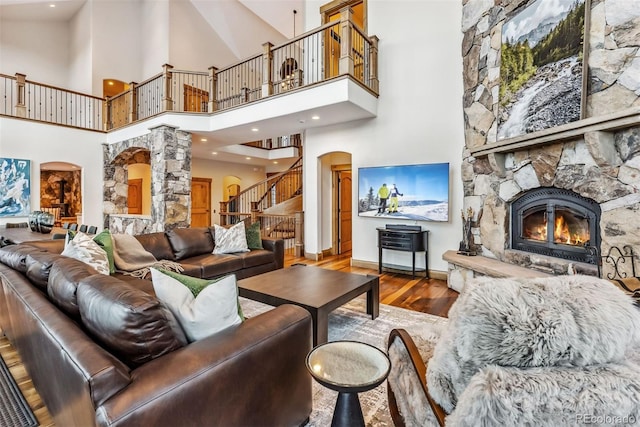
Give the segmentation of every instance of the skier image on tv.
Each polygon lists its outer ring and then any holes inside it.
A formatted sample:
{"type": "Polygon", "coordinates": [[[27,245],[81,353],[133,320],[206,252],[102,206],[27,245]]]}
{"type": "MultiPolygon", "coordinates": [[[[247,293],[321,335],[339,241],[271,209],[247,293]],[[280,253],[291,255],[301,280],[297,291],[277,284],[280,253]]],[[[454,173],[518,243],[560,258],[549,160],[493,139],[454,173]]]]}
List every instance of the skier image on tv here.
{"type": "Polygon", "coordinates": [[[389,197],[390,200],[389,213],[394,213],[398,212],[398,196],[403,196],[403,194],[399,192],[399,191],[395,183],[392,186],[389,197]]]}
{"type": "Polygon", "coordinates": [[[390,190],[384,182],[378,191],[378,195],[380,200],[380,204],[378,209],[378,213],[380,214],[385,212],[387,200],[389,197],[390,190]]]}

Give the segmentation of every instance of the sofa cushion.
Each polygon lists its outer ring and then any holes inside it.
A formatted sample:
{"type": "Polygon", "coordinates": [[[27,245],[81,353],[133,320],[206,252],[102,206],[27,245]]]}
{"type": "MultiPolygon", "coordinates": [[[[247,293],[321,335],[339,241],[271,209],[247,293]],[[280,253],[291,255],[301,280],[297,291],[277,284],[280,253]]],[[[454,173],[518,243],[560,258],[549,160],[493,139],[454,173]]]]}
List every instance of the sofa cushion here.
{"type": "Polygon", "coordinates": [[[74,259],[65,257],[61,257],[55,261],[51,267],[48,282],[47,293],[50,299],[63,311],[72,317],[77,319],[81,316],[78,306],[76,292],[79,282],[84,278],[98,273],[95,269],[81,261],[74,259]]]}
{"type": "Polygon", "coordinates": [[[219,255],[206,254],[186,259],[182,264],[185,268],[184,274],[193,275],[188,273],[187,266],[198,266],[200,270],[200,278],[210,278],[234,272],[243,268],[243,262],[241,258],[235,255],[227,255],[223,254],[219,255]]]}
{"type": "Polygon", "coordinates": [[[109,265],[109,273],[112,274],[116,271],[115,267],[114,256],[114,247],[112,237],[110,232],[107,228],[100,233],[94,236],[93,239],[105,252],[107,254],[109,265]]]}
{"type": "Polygon", "coordinates": [[[131,367],[135,367],[182,347],[187,343],[183,332],[172,313],[156,298],[139,289],[110,276],[94,275],[81,280],[77,290],[77,300],[83,324],[104,346],[131,367]]]}
{"type": "Polygon", "coordinates": [[[212,252],[214,246],[212,236],[208,228],[201,227],[195,228],[177,228],[167,231],[166,234],[174,253],[176,261],[199,255],[212,252]]]}
{"type": "Polygon", "coordinates": [[[243,261],[243,267],[246,268],[254,267],[260,265],[272,263],[274,262],[274,253],[263,249],[256,250],[251,250],[250,252],[242,253],[235,255],[243,261]]]}
{"type": "Polygon", "coordinates": [[[104,249],[90,237],[86,233],[78,232],[71,241],[70,240],[62,253],[62,255],[79,260],[94,268],[99,273],[109,275],[110,273],[110,268],[108,255],[104,249]]]}
{"type": "Polygon", "coordinates": [[[201,257],[207,255],[200,255],[202,256],[189,258],[179,263],[183,269],[182,274],[188,275],[193,277],[202,278],[202,266],[196,263],[191,264],[189,260],[201,257]]]}
{"type": "Polygon", "coordinates": [[[33,284],[42,290],[46,292],[49,278],[50,270],[54,262],[62,256],[62,255],[45,252],[34,252],[27,255],[26,262],[27,269],[26,274],[33,284]]]}
{"type": "Polygon", "coordinates": [[[211,336],[227,328],[241,323],[242,320],[235,275],[231,275],[211,280],[204,280],[152,268],[151,270],[153,285],[157,296],[173,313],[182,327],[189,341],[194,341],[211,336]]]}
{"type": "Polygon", "coordinates": [[[252,224],[246,228],[246,235],[247,245],[249,249],[263,249],[260,227],[260,222],[257,221],[252,224]]]}
{"type": "Polygon", "coordinates": [[[245,228],[244,222],[240,222],[227,229],[218,225],[214,225],[215,246],[213,249],[213,254],[220,254],[233,253],[248,252],[249,250],[247,243],[245,228]]]}
{"type": "Polygon", "coordinates": [[[154,233],[144,234],[134,236],[141,243],[145,250],[153,254],[157,260],[175,260],[173,250],[165,233],[163,232],[158,232],[154,233]]]}
{"type": "Polygon", "coordinates": [[[0,262],[22,273],[26,273],[27,269],[26,261],[27,255],[37,252],[42,252],[42,249],[41,249],[28,245],[17,244],[19,245],[11,245],[1,248],[0,249],[0,262]]]}

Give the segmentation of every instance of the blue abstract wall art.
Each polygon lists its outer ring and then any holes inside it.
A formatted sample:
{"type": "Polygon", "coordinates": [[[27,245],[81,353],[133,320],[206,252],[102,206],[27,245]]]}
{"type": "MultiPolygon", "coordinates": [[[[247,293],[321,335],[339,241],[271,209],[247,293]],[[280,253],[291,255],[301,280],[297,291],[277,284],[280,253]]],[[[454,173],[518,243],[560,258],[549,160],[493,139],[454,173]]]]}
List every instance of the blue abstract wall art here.
{"type": "Polygon", "coordinates": [[[31,210],[30,201],[30,189],[31,175],[30,177],[31,164],[30,160],[7,158],[0,157],[0,217],[28,216],[31,210]]]}

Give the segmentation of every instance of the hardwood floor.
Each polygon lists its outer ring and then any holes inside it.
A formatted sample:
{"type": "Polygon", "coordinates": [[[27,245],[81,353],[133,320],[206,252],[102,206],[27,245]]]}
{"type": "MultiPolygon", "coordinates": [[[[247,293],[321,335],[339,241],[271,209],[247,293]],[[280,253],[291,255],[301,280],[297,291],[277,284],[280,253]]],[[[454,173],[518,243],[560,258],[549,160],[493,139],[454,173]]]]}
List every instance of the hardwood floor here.
{"type": "MultiPolygon", "coordinates": [[[[413,279],[408,275],[384,272],[380,277],[380,303],[406,308],[439,316],[446,316],[458,293],[449,289],[445,281],[420,277],[413,279]]],[[[37,418],[40,426],[55,426],[53,420],[34,387],[16,351],[0,330],[0,352],[37,418]]],[[[351,252],[341,255],[327,257],[320,261],[313,261],[303,258],[297,258],[289,255],[285,255],[285,268],[295,263],[302,263],[329,269],[360,274],[377,274],[377,270],[350,266],[351,252]]]]}
{"type": "MultiPolygon", "coordinates": [[[[448,314],[449,309],[457,297],[458,293],[448,288],[446,281],[419,277],[412,279],[411,275],[384,272],[380,277],[380,302],[386,304],[444,317],[448,314]]],[[[285,268],[295,263],[301,263],[318,266],[324,268],[359,274],[378,274],[377,270],[350,266],[351,251],[342,255],[330,256],[320,261],[316,261],[285,255],[285,268]]]]}

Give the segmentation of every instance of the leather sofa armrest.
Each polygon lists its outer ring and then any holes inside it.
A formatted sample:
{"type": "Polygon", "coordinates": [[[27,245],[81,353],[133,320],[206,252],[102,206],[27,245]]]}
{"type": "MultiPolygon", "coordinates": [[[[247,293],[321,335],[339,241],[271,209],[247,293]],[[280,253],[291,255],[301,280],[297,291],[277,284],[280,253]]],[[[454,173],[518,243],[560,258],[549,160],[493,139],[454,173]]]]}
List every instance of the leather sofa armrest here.
{"type": "Polygon", "coordinates": [[[179,425],[184,426],[226,425],[301,425],[311,413],[311,378],[305,367],[305,357],[312,347],[311,318],[307,311],[297,306],[282,305],[211,337],[201,340],[147,363],[132,372],[132,383],[97,409],[96,416],[97,426],[179,425]]]}
{"type": "Polygon", "coordinates": [[[262,240],[262,244],[264,249],[274,252],[276,265],[276,270],[284,267],[284,239],[264,238],[263,236],[262,240]]]}

